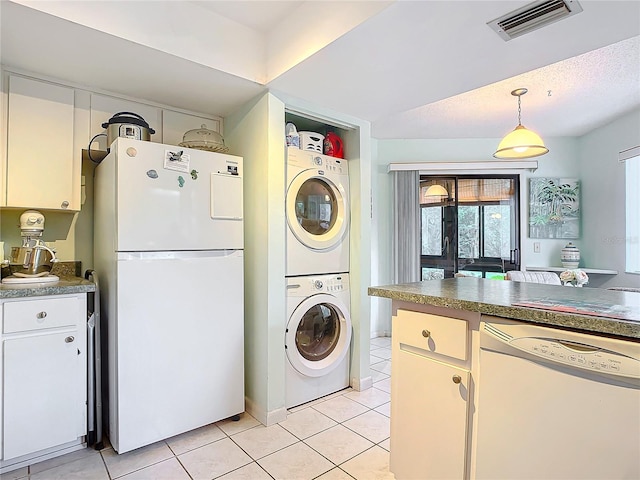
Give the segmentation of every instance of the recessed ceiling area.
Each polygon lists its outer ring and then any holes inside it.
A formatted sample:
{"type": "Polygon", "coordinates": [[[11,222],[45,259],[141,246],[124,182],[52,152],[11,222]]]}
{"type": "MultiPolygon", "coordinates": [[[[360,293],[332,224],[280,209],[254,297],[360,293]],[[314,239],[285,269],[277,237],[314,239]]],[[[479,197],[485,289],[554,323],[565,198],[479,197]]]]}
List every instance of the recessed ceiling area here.
{"type": "Polygon", "coordinates": [[[505,42],[486,23],[531,2],[521,1],[364,1],[360,2],[290,1],[152,1],[138,2],[4,1],[0,3],[1,38],[0,61],[7,67],[188,110],[225,116],[266,90],[371,122],[374,138],[455,138],[500,137],[517,125],[517,102],[509,93],[520,86],[530,90],[522,99],[522,124],[544,136],[578,136],[640,106],[640,56],[638,42],[640,34],[640,2],[581,0],[583,12],[505,42]]]}

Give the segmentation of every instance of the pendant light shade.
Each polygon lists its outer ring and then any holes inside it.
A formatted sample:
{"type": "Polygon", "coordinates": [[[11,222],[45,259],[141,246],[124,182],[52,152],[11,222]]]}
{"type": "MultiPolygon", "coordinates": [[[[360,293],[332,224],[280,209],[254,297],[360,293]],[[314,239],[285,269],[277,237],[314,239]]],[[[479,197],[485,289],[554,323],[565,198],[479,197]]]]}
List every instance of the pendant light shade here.
{"type": "Polygon", "coordinates": [[[521,96],[528,92],[526,88],[521,88],[511,92],[511,94],[518,97],[518,123],[517,127],[503,138],[493,156],[496,158],[507,159],[518,159],[535,157],[549,153],[540,136],[534,132],[525,128],[521,123],[521,96]]]}
{"type": "Polygon", "coordinates": [[[438,184],[435,184],[428,187],[425,193],[425,196],[448,196],[448,191],[442,186],[438,184]]]}

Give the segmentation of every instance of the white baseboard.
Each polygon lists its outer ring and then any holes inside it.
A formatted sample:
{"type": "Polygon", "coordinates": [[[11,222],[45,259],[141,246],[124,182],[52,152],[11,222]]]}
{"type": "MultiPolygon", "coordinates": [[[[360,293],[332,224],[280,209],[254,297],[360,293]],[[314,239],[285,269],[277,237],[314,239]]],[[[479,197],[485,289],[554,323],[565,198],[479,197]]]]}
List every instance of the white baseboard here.
{"type": "Polygon", "coordinates": [[[352,378],[351,381],[351,386],[354,390],[361,391],[371,388],[373,384],[373,381],[371,376],[359,379],[357,378],[352,378]]]}
{"type": "Polygon", "coordinates": [[[287,409],[283,407],[283,408],[278,409],[267,413],[267,422],[266,426],[274,425],[275,424],[287,420],[287,409]]]}
{"type": "Polygon", "coordinates": [[[268,426],[284,421],[287,417],[287,411],[285,407],[269,412],[260,407],[247,397],[245,397],[245,411],[262,423],[263,425],[268,426]]]}

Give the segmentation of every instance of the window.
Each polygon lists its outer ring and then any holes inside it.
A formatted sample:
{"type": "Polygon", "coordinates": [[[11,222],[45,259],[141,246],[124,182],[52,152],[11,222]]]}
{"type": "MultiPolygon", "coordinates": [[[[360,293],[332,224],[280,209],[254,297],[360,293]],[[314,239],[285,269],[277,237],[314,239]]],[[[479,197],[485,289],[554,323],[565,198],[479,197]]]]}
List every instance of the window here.
{"type": "Polygon", "coordinates": [[[626,206],[626,272],[640,274],[640,210],[638,207],[640,204],[640,193],[638,187],[640,184],[640,156],[635,156],[625,160],[626,206]]]}
{"type": "Polygon", "coordinates": [[[421,267],[423,280],[451,277],[460,272],[466,275],[488,278],[504,278],[505,271],[519,268],[519,179],[518,175],[498,176],[466,176],[444,177],[422,175],[421,180],[421,267]],[[436,190],[434,184],[445,188],[436,190]]]}

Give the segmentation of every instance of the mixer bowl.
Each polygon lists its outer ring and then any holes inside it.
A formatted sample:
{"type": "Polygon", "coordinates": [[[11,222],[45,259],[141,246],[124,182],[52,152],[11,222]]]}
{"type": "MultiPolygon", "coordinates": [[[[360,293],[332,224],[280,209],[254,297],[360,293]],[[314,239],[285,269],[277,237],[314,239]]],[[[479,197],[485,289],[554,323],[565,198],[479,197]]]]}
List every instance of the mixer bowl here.
{"type": "Polygon", "coordinates": [[[52,265],[55,260],[55,256],[51,250],[43,246],[37,246],[33,247],[12,247],[9,262],[9,267],[12,275],[17,273],[25,275],[36,275],[51,271],[52,265]]]}

